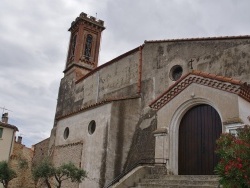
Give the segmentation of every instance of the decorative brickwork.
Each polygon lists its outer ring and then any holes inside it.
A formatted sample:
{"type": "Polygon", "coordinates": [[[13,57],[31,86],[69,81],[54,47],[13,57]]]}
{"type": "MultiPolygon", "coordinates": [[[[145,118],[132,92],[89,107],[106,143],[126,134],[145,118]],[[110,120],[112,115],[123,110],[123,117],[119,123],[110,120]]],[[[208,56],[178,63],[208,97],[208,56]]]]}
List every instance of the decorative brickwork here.
{"type": "Polygon", "coordinates": [[[191,84],[194,83],[210,87],[224,91],[236,94],[240,96],[246,100],[250,102],[250,86],[245,83],[242,83],[241,81],[230,78],[225,77],[194,70],[181,78],[181,79],[171,86],[170,85],[169,89],[160,96],[149,105],[152,109],[158,110],[165,105],[171,100],[175,97],[191,84]]]}

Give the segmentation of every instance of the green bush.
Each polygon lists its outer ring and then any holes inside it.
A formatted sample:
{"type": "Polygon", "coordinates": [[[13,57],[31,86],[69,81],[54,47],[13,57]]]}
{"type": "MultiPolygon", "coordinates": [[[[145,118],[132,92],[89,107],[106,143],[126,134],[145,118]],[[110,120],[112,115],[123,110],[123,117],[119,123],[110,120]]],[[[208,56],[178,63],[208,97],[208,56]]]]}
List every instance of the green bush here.
{"type": "Polygon", "coordinates": [[[217,141],[217,146],[216,153],[218,153],[220,157],[220,160],[218,164],[215,169],[215,173],[220,176],[220,182],[223,186],[223,188],[250,188],[250,126],[245,126],[244,128],[238,129],[238,133],[237,136],[226,133],[222,134],[220,138],[217,141]]]}

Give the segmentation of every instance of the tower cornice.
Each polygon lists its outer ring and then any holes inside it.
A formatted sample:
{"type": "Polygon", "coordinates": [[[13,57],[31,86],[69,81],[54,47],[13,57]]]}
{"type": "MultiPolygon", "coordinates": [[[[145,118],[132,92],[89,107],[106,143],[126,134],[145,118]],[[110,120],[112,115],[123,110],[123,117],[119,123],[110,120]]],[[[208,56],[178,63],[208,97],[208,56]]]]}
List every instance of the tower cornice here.
{"type": "Polygon", "coordinates": [[[95,17],[91,16],[89,16],[85,13],[83,12],[71,23],[71,27],[67,30],[70,31],[74,31],[79,25],[79,24],[83,23],[87,25],[91,25],[93,27],[98,29],[99,30],[103,31],[105,29],[104,25],[104,21],[99,19],[98,21],[95,17]]]}

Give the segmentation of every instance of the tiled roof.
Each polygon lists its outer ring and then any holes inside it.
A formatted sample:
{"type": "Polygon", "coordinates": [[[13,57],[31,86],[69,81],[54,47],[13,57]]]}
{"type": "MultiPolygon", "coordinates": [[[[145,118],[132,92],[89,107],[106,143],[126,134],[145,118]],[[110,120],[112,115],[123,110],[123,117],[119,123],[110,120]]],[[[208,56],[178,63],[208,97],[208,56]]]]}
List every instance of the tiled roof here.
{"type": "Polygon", "coordinates": [[[14,129],[15,131],[19,131],[17,127],[13,125],[1,122],[0,121],[0,126],[3,127],[14,129]]]}
{"type": "Polygon", "coordinates": [[[105,99],[99,102],[86,106],[76,111],[71,112],[62,116],[54,118],[57,120],[60,120],[74,115],[79,113],[90,109],[93,108],[109,103],[115,101],[124,100],[133,99],[140,98],[140,96],[138,95],[134,96],[121,98],[115,98],[105,99]]]}
{"type": "Polygon", "coordinates": [[[161,108],[175,97],[191,84],[194,83],[207,86],[210,87],[228,92],[236,94],[241,97],[250,102],[250,87],[248,84],[235,79],[217,75],[203,72],[195,70],[193,70],[193,71],[187,74],[182,77],[165,91],[164,93],[151,102],[149,106],[154,109],[158,110],[161,108]]]}
{"type": "Polygon", "coordinates": [[[150,41],[145,40],[145,43],[149,43],[166,42],[177,42],[181,41],[179,42],[186,41],[200,41],[217,40],[222,40],[239,39],[250,39],[250,35],[242,35],[238,36],[229,36],[213,37],[208,37],[194,38],[190,38],[174,39],[158,40],[148,40],[150,41]]]}

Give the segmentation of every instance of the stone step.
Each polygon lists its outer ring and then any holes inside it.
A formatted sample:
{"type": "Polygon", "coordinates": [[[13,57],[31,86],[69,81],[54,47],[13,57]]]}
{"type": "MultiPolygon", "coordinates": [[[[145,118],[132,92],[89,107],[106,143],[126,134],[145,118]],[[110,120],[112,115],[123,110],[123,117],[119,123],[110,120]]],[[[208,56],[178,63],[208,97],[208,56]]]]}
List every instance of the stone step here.
{"type": "Polygon", "coordinates": [[[157,184],[140,184],[132,188],[164,188],[162,187],[167,188],[218,188],[218,186],[214,186],[200,185],[173,185],[157,184]]]}
{"type": "Polygon", "coordinates": [[[167,175],[151,174],[147,174],[145,177],[145,179],[156,179],[173,180],[188,180],[193,181],[200,180],[217,181],[219,180],[219,177],[215,175],[167,175]]]}
{"type": "Polygon", "coordinates": [[[159,179],[142,179],[140,183],[155,184],[155,183],[169,185],[203,185],[214,186],[218,185],[218,181],[212,180],[211,181],[207,180],[194,180],[196,181],[188,180],[175,180],[159,179]]]}
{"type": "Polygon", "coordinates": [[[140,183],[133,187],[136,188],[163,188],[161,187],[170,188],[199,188],[197,187],[204,188],[218,188],[219,186],[219,180],[218,176],[212,175],[166,175],[154,174],[150,174],[145,177],[146,178],[141,179],[140,183]]]}

